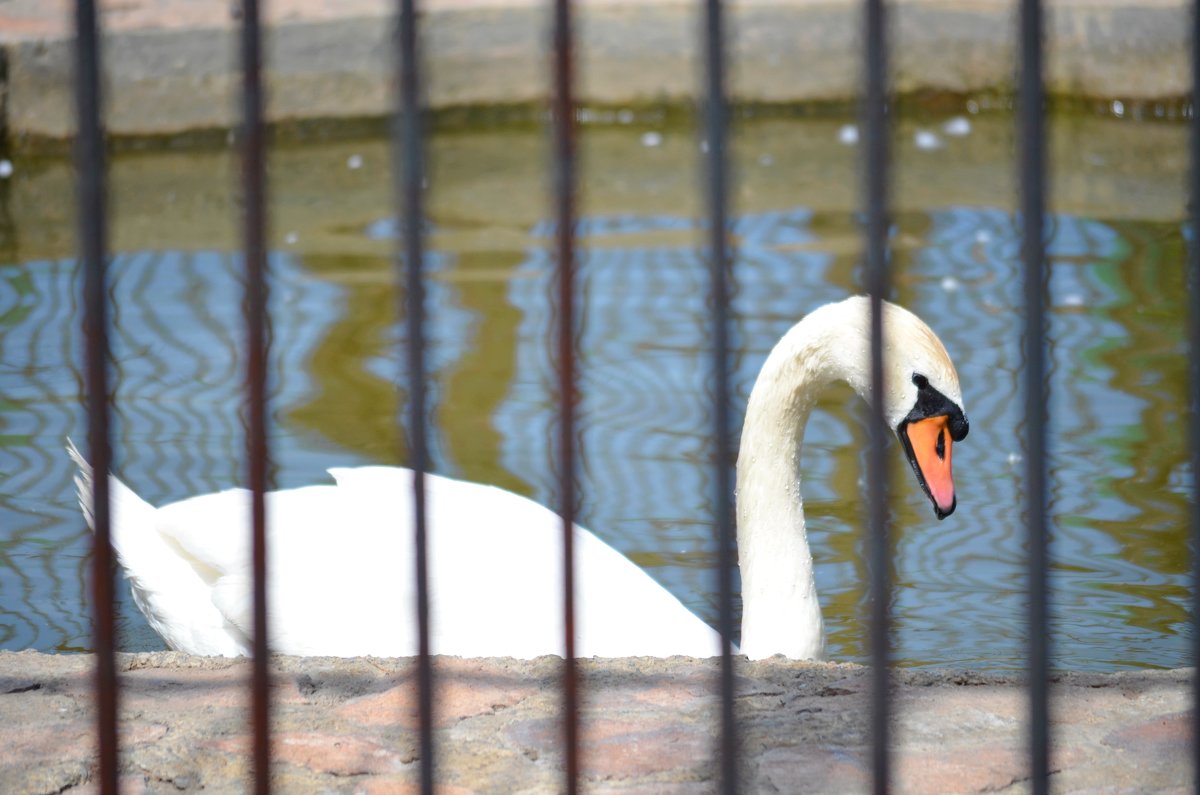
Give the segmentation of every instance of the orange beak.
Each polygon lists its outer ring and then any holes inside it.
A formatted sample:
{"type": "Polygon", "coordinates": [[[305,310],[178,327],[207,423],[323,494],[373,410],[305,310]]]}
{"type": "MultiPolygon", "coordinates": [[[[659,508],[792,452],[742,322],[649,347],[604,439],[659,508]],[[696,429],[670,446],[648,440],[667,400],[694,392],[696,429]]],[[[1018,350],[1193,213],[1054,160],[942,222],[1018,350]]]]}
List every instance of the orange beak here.
{"type": "Polygon", "coordinates": [[[943,519],[955,510],[956,500],[952,472],[952,448],[953,442],[948,425],[950,419],[946,416],[938,416],[906,423],[903,430],[903,442],[910,461],[924,490],[933,503],[938,518],[943,519]]]}

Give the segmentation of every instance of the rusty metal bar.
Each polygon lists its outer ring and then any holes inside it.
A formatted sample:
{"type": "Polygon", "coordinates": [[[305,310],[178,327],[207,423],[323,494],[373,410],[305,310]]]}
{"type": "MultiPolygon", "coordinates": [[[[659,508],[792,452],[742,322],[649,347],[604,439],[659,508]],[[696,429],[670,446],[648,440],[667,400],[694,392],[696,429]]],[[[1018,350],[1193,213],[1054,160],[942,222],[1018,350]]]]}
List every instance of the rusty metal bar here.
{"type": "Polygon", "coordinates": [[[119,743],[117,717],[119,694],[115,662],[114,554],[112,549],[109,478],[111,468],[110,419],[107,365],[109,354],[106,280],[107,254],[106,161],[102,121],[101,70],[101,48],[95,0],[77,0],[75,7],[76,44],[75,85],[78,128],[74,151],[79,179],[78,219],[80,258],[84,271],[84,312],[85,366],[89,461],[93,474],[92,510],[94,525],[92,569],[92,597],[96,661],[97,723],[99,758],[98,782],[101,794],[114,795],[118,790],[118,759],[119,743]]]}
{"type": "Polygon", "coordinates": [[[246,271],[247,421],[248,480],[251,494],[253,598],[252,714],[254,790],[260,795],[270,792],[270,730],[266,523],[265,496],[268,476],[267,405],[267,306],[265,133],[264,128],[260,10],[258,0],[242,0],[241,57],[243,76],[241,145],[243,208],[243,239],[246,271]]]}
{"type": "Polygon", "coordinates": [[[393,133],[393,153],[395,189],[399,205],[399,225],[403,238],[398,267],[400,272],[398,282],[404,285],[405,311],[407,322],[406,349],[409,408],[408,417],[409,463],[413,473],[413,535],[417,600],[418,654],[417,667],[421,793],[432,795],[434,787],[433,686],[430,635],[426,473],[428,469],[428,448],[426,432],[427,391],[426,386],[425,331],[423,209],[424,156],[423,117],[417,12],[414,0],[398,0],[397,85],[399,89],[397,123],[393,133]]]}
{"type": "Polygon", "coordinates": [[[729,461],[732,442],[729,375],[729,308],[732,260],[728,235],[728,207],[729,175],[727,146],[728,116],[725,88],[725,62],[723,9],[720,0],[705,0],[705,81],[704,132],[707,144],[706,179],[708,208],[710,285],[713,314],[712,366],[713,370],[714,506],[718,555],[719,626],[721,637],[720,672],[719,676],[720,716],[719,756],[722,792],[732,795],[739,789],[737,727],[734,711],[734,676],[731,639],[734,631],[733,606],[733,576],[735,543],[733,505],[733,484],[729,461]]]}
{"type": "Polygon", "coordinates": [[[1200,479],[1200,366],[1200,115],[1197,111],[1197,101],[1200,97],[1200,0],[1192,3],[1191,67],[1192,71],[1192,110],[1190,120],[1190,145],[1191,165],[1188,222],[1190,233],[1186,279],[1188,291],[1189,387],[1189,436],[1192,479],[1191,490],[1192,614],[1192,661],[1193,669],[1192,751],[1194,791],[1200,794],[1200,479]]]}
{"type": "Polygon", "coordinates": [[[564,753],[566,772],[565,791],[571,795],[578,792],[579,773],[579,688],[575,649],[575,576],[574,527],[577,505],[577,464],[575,411],[577,403],[574,294],[576,195],[576,124],[573,85],[574,70],[571,7],[570,0],[554,0],[552,117],[553,121],[553,185],[556,219],[557,298],[558,306],[557,348],[560,411],[558,468],[559,472],[558,494],[563,538],[563,599],[564,661],[562,674],[564,753]]]}
{"type": "Polygon", "coordinates": [[[891,710],[889,694],[890,662],[891,548],[887,496],[887,466],[885,457],[888,431],[884,408],[883,302],[890,290],[888,251],[889,209],[889,148],[886,11],[883,0],[866,0],[864,12],[864,36],[865,58],[862,117],[865,143],[864,181],[866,220],[866,287],[870,302],[871,400],[866,482],[868,495],[868,550],[870,581],[870,613],[869,642],[871,669],[871,764],[873,792],[882,795],[890,790],[891,764],[889,747],[891,710]]]}
{"type": "Polygon", "coordinates": [[[1032,793],[1042,795],[1048,791],[1048,677],[1049,673],[1047,492],[1046,485],[1047,429],[1045,339],[1045,305],[1046,275],[1044,251],[1044,214],[1045,136],[1042,34],[1042,12],[1040,0],[1020,0],[1020,65],[1018,107],[1018,142],[1020,150],[1020,177],[1025,316],[1025,361],[1024,378],[1026,445],[1025,475],[1029,565],[1028,663],[1029,689],[1029,744],[1032,793]]]}

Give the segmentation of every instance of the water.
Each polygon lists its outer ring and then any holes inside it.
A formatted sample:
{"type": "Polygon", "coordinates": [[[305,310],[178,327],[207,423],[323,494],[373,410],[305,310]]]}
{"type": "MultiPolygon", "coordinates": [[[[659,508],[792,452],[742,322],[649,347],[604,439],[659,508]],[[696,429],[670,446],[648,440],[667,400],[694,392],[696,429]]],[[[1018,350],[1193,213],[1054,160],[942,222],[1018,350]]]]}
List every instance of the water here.
{"type": "MultiPolygon", "coordinates": [[[[1177,125],[1065,117],[1054,119],[1050,272],[1054,656],[1059,667],[1106,670],[1187,665],[1187,491],[1182,207],[1185,129],[1177,125]]],[[[957,362],[972,433],[954,452],[960,509],[938,523],[894,445],[896,657],[904,664],[1012,670],[1023,662],[1024,532],[1021,516],[1020,279],[1012,196],[1010,119],[975,117],[912,120],[897,133],[896,298],[932,324],[957,362]]],[[[582,521],[653,574],[698,613],[715,623],[707,363],[708,326],[696,141],[688,130],[640,122],[585,133],[580,262],[582,521]]],[[[445,133],[433,138],[429,226],[433,460],[437,472],[502,486],[553,505],[554,375],[545,137],[537,130],[504,129],[445,133]]],[[[125,155],[113,163],[114,420],[118,473],[155,504],[234,485],[242,480],[241,365],[234,161],[221,151],[125,155]]],[[[402,333],[389,264],[394,235],[385,141],[280,146],[273,159],[273,478],[281,488],[325,480],[325,466],[403,461],[404,438],[394,425],[406,394],[395,386],[402,333]]],[[[89,538],[75,504],[63,439],[84,440],[77,266],[72,257],[70,168],[63,160],[17,158],[0,194],[0,649],[87,650],[89,538]]],[[[856,148],[843,120],[773,120],[739,125],[734,383],[738,417],[758,368],[776,339],[808,309],[859,291],[856,148]]],[[[863,660],[866,622],[861,406],[847,389],[834,389],[814,412],[806,437],[803,486],[831,659],[863,660]]],[[[163,647],[130,603],[122,582],[121,647],[139,651],[163,647]]]]}

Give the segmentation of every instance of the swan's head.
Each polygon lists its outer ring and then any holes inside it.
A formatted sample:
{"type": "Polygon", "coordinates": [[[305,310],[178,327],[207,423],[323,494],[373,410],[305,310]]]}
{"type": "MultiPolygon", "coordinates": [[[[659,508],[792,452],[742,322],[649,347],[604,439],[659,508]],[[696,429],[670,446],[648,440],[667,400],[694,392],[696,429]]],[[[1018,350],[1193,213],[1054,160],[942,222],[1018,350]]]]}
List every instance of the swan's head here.
{"type": "MultiPolygon", "coordinates": [[[[924,321],[908,310],[884,301],[885,421],[898,437],[920,485],[931,501],[939,520],[955,511],[956,501],[951,464],[953,443],[963,440],[969,431],[956,370],[942,342],[924,321]]],[[[846,379],[862,396],[870,398],[869,299],[860,295],[816,309],[797,329],[800,334],[811,333],[822,341],[823,361],[831,364],[830,377],[846,379]]]]}
{"type": "MultiPolygon", "coordinates": [[[[956,370],[940,340],[927,324],[911,312],[884,301],[884,419],[897,436],[922,488],[940,520],[955,511],[956,501],[951,464],[953,443],[965,439],[969,429],[956,370]]],[[[772,446],[768,439],[791,421],[796,423],[797,438],[802,441],[805,421],[821,387],[835,381],[846,381],[861,395],[870,400],[871,359],[869,346],[870,304],[867,297],[857,296],[816,308],[789,330],[770,353],[750,394],[742,440],[742,454],[739,458],[739,485],[754,480],[755,451],[772,446]]]]}
{"type": "Polygon", "coordinates": [[[885,302],[884,327],[887,340],[885,355],[885,418],[898,437],[920,485],[931,501],[938,519],[943,519],[955,510],[956,499],[951,467],[953,442],[963,441],[969,430],[969,424],[962,407],[961,389],[954,366],[940,339],[919,317],[900,307],[885,302]]]}

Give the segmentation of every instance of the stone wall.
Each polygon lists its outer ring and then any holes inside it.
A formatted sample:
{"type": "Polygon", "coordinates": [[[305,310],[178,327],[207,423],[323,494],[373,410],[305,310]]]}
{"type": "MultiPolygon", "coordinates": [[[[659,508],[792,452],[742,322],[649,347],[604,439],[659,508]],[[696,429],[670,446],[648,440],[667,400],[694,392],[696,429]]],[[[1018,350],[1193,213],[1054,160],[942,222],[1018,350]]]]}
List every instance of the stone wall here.
{"type": "MultiPolygon", "coordinates": [[[[158,135],[234,126],[237,110],[236,28],[227,3],[184,0],[110,0],[104,3],[107,127],[114,135],[158,135]]],[[[317,0],[276,0],[271,8],[268,54],[269,116],[277,121],[385,116],[392,106],[392,3],[382,0],[324,3],[317,0]]],[[[1177,100],[1189,93],[1188,6],[1177,0],[1051,0],[1047,5],[1047,83],[1051,95],[1127,100],[1177,100]]],[[[744,0],[730,3],[730,91],[737,101],[782,103],[853,100],[859,89],[859,4],[853,0],[744,0]]],[[[428,101],[435,108],[538,103],[548,95],[547,38],[549,3],[526,0],[432,0],[421,4],[428,101]]],[[[586,104],[635,105],[694,101],[700,86],[700,3],[675,0],[576,0],[580,101],[586,104]]],[[[1010,92],[1014,75],[1015,4],[993,0],[901,0],[892,4],[893,78],[899,92],[1010,92]]],[[[72,54],[68,0],[8,0],[0,5],[0,103],[10,137],[68,137],[73,129],[72,54]]]]}
{"type": "MultiPolygon", "coordinates": [[[[412,660],[280,658],[273,663],[274,781],[278,792],[414,793],[419,760],[412,660]]],[[[582,758],[585,791],[607,793],[703,793],[715,791],[717,733],[714,660],[641,659],[582,661],[582,758]]],[[[237,792],[248,791],[248,662],[155,653],[120,655],[123,792],[237,792]]],[[[561,792],[563,781],[557,657],[534,660],[436,658],[435,738],[439,792],[561,792]]],[[[737,662],[736,699],[744,792],[867,792],[867,669],[845,663],[737,662]]],[[[1115,673],[1059,676],[1052,689],[1053,785],[1057,792],[1190,792],[1190,671],[1115,673]]],[[[896,792],[912,793],[1022,792],[1028,775],[1025,753],[1026,690],[1012,677],[937,670],[897,672],[894,688],[896,792]]],[[[10,795],[93,792],[94,766],[92,656],[0,652],[0,791],[10,795]]]]}

